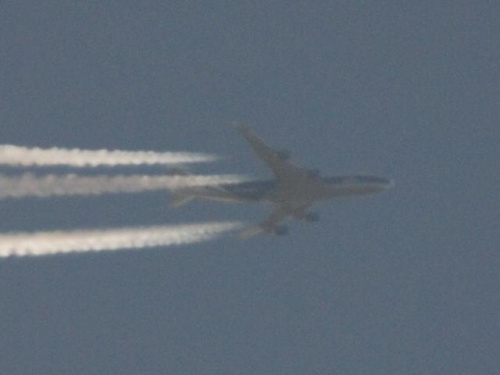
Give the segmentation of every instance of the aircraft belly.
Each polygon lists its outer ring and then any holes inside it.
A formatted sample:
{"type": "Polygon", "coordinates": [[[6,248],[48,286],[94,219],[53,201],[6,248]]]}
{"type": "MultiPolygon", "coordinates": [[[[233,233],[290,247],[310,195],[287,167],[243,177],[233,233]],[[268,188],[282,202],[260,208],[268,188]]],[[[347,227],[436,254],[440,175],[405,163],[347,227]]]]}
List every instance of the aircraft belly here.
{"type": "Polygon", "coordinates": [[[219,190],[211,190],[198,194],[198,198],[204,199],[224,202],[233,203],[240,203],[257,201],[261,200],[265,200],[265,195],[261,192],[235,192],[223,189],[219,190]]]}
{"type": "Polygon", "coordinates": [[[273,201],[287,205],[300,206],[308,205],[315,201],[325,199],[327,191],[325,189],[321,184],[305,184],[303,185],[284,185],[276,189],[273,195],[273,201]]]}

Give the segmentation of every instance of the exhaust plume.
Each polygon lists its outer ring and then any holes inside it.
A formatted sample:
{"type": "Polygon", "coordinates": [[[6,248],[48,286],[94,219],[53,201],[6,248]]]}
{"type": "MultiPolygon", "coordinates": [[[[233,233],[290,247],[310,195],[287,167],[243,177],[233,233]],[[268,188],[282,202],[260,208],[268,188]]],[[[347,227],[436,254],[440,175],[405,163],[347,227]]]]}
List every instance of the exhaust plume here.
{"type": "Polygon", "coordinates": [[[0,145],[0,164],[12,166],[60,166],[83,167],[111,166],[128,165],[146,165],[161,164],[165,165],[204,162],[210,162],[216,160],[215,156],[197,153],[183,153],[167,152],[163,153],[148,151],[138,151],[134,152],[130,151],[110,150],[89,150],[54,148],[49,149],[33,148],[11,145],[0,145]]]}
{"type": "Polygon", "coordinates": [[[216,222],[212,223],[170,226],[133,227],[103,230],[85,230],[4,234],[0,234],[0,257],[17,256],[38,256],[69,253],[75,253],[95,251],[108,251],[124,249],[157,247],[177,245],[208,241],[226,232],[238,228],[242,224],[235,222],[216,222]]]}
{"type": "Polygon", "coordinates": [[[31,174],[24,174],[20,176],[10,176],[0,175],[0,199],[11,198],[86,195],[97,195],[107,193],[132,193],[200,186],[208,186],[232,183],[238,183],[244,181],[244,177],[232,175],[219,175],[197,176],[193,175],[161,176],[138,175],[122,176],[97,176],[57,175],[38,176],[31,174]]]}

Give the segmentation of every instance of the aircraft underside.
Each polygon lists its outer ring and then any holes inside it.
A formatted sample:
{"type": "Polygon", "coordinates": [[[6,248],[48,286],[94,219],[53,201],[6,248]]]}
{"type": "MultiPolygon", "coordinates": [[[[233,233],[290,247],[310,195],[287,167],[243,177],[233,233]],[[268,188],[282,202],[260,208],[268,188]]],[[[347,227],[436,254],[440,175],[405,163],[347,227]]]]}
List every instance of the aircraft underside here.
{"type": "Polygon", "coordinates": [[[247,128],[242,126],[237,126],[238,131],[250,144],[259,157],[273,172],[275,176],[275,180],[245,182],[238,184],[196,188],[174,192],[173,205],[180,205],[195,199],[213,200],[230,203],[266,202],[271,204],[274,209],[270,216],[263,221],[244,230],[240,234],[240,238],[247,238],[262,233],[270,233],[282,235],[287,233],[287,227],[281,224],[285,219],[292,217],[307,222],[315,222],[319,220],[318,214],[308,211],[309,207],[316,202],[344,197],[369,195],[387,190],[393,184],[390,180],[375,176],[344,176],[322,177],[317,171],[305,169],[290,162],[281,152],[273,150],[247,128]]]}

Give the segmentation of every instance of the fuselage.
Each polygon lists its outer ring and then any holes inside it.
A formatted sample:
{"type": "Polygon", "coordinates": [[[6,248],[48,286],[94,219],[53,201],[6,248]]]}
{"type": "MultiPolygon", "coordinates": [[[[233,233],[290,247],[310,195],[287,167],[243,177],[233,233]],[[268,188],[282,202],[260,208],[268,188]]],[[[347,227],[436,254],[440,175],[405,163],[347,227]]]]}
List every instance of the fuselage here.
{"type": "Polygon", "coordinates": [[[214,187],[195,188],[191,192],[196,198],[238,203],[264,201],[286,206],[299,207],[307,206],[317,201],[323,201],[342,197],[371,195],[386,190],[392,186],[392,181],[385,178],[374,176],[343,176],[319,177],[309,178],[302,181],[257,180],[235,184],[226,184],[214,187]]]}

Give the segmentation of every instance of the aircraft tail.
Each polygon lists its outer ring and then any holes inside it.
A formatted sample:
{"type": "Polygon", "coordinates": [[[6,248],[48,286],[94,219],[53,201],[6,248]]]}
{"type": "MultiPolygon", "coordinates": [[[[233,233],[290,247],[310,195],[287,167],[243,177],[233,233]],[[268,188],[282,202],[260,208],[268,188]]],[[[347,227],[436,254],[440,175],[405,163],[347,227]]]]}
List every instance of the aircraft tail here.
{"type": "Polygon", "coordinates": [[[253,225],[246,228],[239,232],[238,237],[239,239],[244,240],[248,239],[255,236],[262,234],[270,234],[279,236],[283,236],[288,234],[288,227],[285,225],[270,225],[265,222],[259,224],[253,225]]]}
{"type": "MultiPolygon", "coordinates": [[[[195,199],[195,195],[191,193],[188,189],[178,188],[180,189],[171,190],[170,193],[171,194],[170,205],[175,208],[182,206],[186,204],[195,199]]],[[[178,176],[189,176],[189,173],[185,169],[179,168],[171,168],[168,172],[169,175],[178,176]]]]}
{"type": "Polygon", "coordinates": [[[195,195],[187,190],[179,189],[178,189],[171,192],[172,197],[171,197],[170,201],[170,205],[173,207],[179,207],[184,205],[195,199],[196,197],[195,195]]]}

